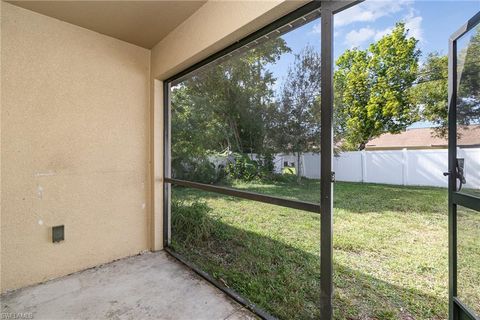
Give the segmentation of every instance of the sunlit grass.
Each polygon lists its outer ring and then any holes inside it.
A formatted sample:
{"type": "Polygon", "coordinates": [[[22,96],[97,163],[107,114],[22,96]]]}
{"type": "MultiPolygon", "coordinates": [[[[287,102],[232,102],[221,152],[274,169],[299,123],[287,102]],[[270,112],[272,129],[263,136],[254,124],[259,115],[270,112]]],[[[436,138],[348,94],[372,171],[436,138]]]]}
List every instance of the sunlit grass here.
{"type": "MultiPolygon", "coordinates": [[[[448,254],[447,219],[447,194],[445,189],[350,183],[336,183],[334,192],[335,196],[334,207],[335,319],[447,319],[448,254]]],[[[182,218],[181,229],[212,230],[209,236],[195,238],[183,236],[185,232],[177,234],[173,221],[173,248],[227,285],[281,319],[307,319],[319,317],[319,292],[320,216],[316,214],[184,188],[174,188],[173,199],[179,207],[172,209],[172,215],[188,212],[188,207],[196,200],[205,202],[208,208],[203,213],[207,219],[200,218],[197,211],[189,221],[182,218]]],[[[233,187],[278,196],[319,203],[319,181],[307,180],[301,184],[291,183],[264,184],[260,183],[234,183],[233,187]]],[[[470,246],[471,260],[470,277],[480,278],[478,246],[470,246]]],[[[471,233],[478,230],[480,215],[472,216],[474,222],[465,228],[471,233]]],[[[470,294],[480,294],[470,286],[470,294]]]]}

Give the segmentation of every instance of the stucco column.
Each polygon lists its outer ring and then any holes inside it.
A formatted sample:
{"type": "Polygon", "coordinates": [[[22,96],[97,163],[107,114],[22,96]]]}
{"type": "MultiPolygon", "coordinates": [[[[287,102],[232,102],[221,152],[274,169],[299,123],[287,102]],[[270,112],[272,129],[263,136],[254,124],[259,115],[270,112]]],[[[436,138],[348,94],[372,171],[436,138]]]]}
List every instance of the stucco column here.
{"type": "Polygon", "coordinates": [[[150,155],[151,187],[151,204],[150,233],[150,246],[152,251],[163,250],[163,82],[152,78],[151,113],[151,149],[150,155]]]}

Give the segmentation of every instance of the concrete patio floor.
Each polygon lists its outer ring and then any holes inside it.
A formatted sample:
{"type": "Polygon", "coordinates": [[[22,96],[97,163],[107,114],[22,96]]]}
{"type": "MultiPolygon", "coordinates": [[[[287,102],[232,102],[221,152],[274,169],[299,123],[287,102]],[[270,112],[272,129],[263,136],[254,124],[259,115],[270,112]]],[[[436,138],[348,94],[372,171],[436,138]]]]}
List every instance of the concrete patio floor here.
{"type": "Polygon", "coordinates": [[[173,319],[177,320],[206,319],[210,320],[221,319],[235,320],[246,319],[257,319],[254,315],[213,286],[164,252],[156,252],[130,257],[33,286],[6,293],[1,298],[2,318],[22,313],[24,319],[120,319],[173,319]]]}

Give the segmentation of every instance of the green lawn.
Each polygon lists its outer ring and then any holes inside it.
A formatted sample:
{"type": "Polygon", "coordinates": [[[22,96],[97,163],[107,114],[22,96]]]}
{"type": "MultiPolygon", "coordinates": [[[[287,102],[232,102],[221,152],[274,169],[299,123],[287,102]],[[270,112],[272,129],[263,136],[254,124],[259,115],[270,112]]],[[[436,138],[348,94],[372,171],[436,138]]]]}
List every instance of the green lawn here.
{"type": "MultiPolygon", "coordinates": [[[[447,247],[447,196],[446,189],[351,183],[335,183],[334,209],[335,319],[447,319],[448,252],[447,247]]],[[[320,227],[319,215],[301,211],[189,189],[175,187],[172,196],[172,246],[177,251],[224,283],[280,319],[319,319],[319,259],[320,227]]],[[[461,259],[464,281],[461,288],[473,306],[480,301],[480,247],[479,242],[480,214],[466,212],[462,228],[464,236],[461,259]]],[[[259,183],[234,183],[234,187],[285,197],[319,202],[319,181],[307,180],[301,186],[294,183],[263,184],[259,183]]]]}

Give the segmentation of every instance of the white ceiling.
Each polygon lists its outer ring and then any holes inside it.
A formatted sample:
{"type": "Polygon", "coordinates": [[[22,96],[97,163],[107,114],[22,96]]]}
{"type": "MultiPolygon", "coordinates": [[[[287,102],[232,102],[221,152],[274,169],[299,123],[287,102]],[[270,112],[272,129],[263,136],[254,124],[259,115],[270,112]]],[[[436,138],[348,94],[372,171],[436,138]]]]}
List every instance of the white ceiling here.
{"type": "Polygon", "coordinates": [[[179,0],[175,1],[6,1],[12,4],[73,24],[149,49],[153,46],[190,16],[204,4],[206,0],[190,1],[179,0]]]}

